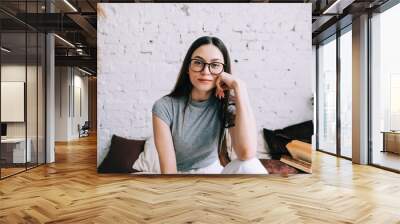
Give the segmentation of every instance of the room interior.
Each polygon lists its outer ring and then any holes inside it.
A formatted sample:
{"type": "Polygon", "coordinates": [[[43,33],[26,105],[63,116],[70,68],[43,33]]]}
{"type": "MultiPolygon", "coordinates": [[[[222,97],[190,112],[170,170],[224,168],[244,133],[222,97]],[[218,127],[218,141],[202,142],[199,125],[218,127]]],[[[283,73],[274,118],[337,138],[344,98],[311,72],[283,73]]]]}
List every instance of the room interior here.
{"type": "Polygon", "coordinates": [[[8,46],[9,52],[2,50],[1,63],[1,126],[2,124],[1,157],[2,161],[1,166],[2,177],[25,171],[45,162],[44,154],[44,126],[44,97],[45,89],[43,67],[45,62],[43,57],[44,45],[44,35],[29,30],[25,33],[1,33],[1,43],[8,46]]]}
{"type": "MultiPolygon", "coordinates": [[[[395,27],[400,18],[400,5],[396,0],[361,1],[331,0],[291,1],[291,3],[308,3],[312,5],[313,97],[309,99],[314,113],[313,136],[312,174],[307,174],[292,166],[274,166],[269,168],[278,170],[276,175],[262,176],[162,176],[143,176],[113,173],[98,173],[97,128],[102,125],[97,116],[97,64],[107,62],[97,60],[97,31],[98,3],[158,3],[207,2],[211,1],[172,1],[64,0],[60,1],[46,0],[27,1],[5,0],[0,3],[0,69],[1,93],[0,198],[0,222],[11,223],[24,222],[95,222],[184,223],[199,222],[246,223],[250,222],[271,223],[343,223],[396,223],[400,221],[398,196],[400,165],[400,68],[397,62],[400,34],[395,27]]],[[[266,4],[284,3],[288,1],[223,1],[219,4],[231,2],[266,4]]],[[[284,126],[269,129],[280,130],[284,126]]]]}

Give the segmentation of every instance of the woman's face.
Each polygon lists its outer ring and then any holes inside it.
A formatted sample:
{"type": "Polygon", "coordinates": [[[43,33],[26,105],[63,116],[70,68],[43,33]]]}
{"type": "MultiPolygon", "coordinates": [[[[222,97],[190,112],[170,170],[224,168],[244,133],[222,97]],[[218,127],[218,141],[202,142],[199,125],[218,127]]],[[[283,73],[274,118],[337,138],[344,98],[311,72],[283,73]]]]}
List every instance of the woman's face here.
{"type": "MultiPolygon", "coordinates": [[[[191,83],[192,83],[193,87],[200,91],[204,91],[207,92],[211,90],[216,87],[216,81],[217,75],[215,75],[210,72],[208,64],[207,64],[202,71],[197,72],[192,70],[190,64],[188,71],[191,83]]],[[[190,59],[196,59],[203,62],[208,63],[217,62],[224,63],[224,58],[222,52],[215,46],[211,44],[207,44],[201,46],[194,51],[190,59]]]]}

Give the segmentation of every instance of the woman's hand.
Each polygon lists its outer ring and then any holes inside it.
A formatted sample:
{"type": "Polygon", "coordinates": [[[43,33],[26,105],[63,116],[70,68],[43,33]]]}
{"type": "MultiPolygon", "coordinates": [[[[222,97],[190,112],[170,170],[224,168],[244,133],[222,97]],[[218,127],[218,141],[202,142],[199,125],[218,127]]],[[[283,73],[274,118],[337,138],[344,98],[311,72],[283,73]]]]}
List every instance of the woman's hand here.
{"type": "Polygon", "coordinates": [[[216,96],[220,99],[224,97],[224,91],[237,88],[237,87],[241,81],[237,78],[228,73],[224,72],[223,72],[217,77],[216,82],[216,88],[217,86],[216,92],[216,96]]]}

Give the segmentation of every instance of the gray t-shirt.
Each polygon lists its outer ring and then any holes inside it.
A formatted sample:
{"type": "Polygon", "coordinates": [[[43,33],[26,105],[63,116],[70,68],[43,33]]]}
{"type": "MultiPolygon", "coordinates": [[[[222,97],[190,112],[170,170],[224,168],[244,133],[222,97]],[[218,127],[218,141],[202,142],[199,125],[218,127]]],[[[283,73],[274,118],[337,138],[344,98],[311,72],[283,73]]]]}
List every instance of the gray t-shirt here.
{"type": "Polygon", "coordinates": [[[187,171],[191,169],[203,168],[215,162],[218,158],[218,143],[219,135],[222,125],[219,115],[218,99],[212,93],[207,101],[192,101],[189,95],[189,100],[184,117],[184,110],[186,101],[186,97],[175,97],[165,96],[159,99],[153,104],[152,111],[155,115],[164,121],[170,127],[176,156],[177,167],[178,171],[187,171]]]}

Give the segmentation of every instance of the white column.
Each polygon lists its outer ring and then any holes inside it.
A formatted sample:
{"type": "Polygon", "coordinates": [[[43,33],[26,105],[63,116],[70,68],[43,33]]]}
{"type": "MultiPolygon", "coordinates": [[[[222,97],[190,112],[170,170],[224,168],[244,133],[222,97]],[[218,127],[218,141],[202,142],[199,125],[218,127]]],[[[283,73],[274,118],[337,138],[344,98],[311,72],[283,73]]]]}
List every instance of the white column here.
{"type": "MultiPolygon", "coordinates": [[[[50,163],[55,162],[55,147],[54,143],[55,127],[55,49],[54,34],[50,33],[46,35],[46,97],[46,163],[50,163]]],[[[54,12],[54,7],[50,1],[46,1],[47,12],[54,12]]]]}
{"type": "Polygon", "coordinates": [[[368,88],[368,38],[368,15],[365,14],[353,20],[352,29],[352,60],[353,64],[352,69],[353,76],[352,81],[352,96],[353,94],[352,105],[352,162],[359,164],[368,164],[368,88]]]}

